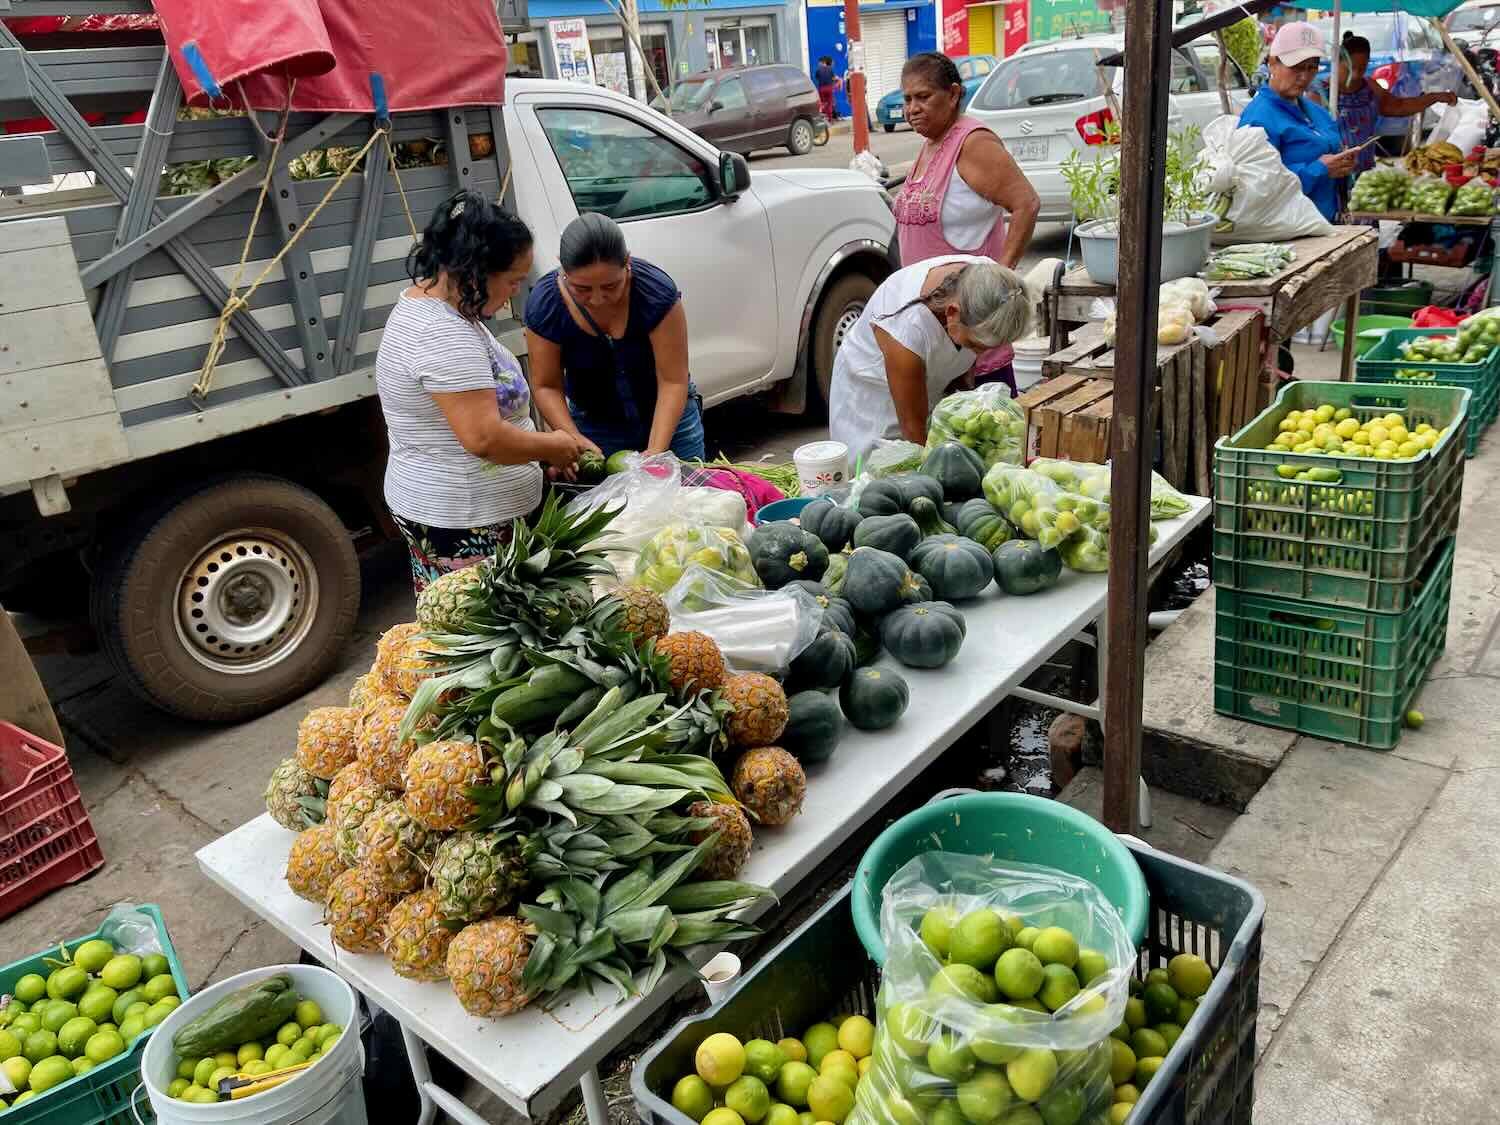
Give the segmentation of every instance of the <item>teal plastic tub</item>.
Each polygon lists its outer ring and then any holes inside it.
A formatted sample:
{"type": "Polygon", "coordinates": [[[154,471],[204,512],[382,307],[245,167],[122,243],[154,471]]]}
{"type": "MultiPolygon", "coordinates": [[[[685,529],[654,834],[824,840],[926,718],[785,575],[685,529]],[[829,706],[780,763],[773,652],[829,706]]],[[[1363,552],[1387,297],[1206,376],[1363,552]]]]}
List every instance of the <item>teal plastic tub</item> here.
{"type": "Polygon", "coordinates": [[[895,872],[920,853],[942,850],[1053,867],[1095,884],[1119,912],[1132,939],[1138,946],[1145,937],[1149,903],[1145,880],[1126,846],[1109,829],[1085,814],[1059,802],[1023,794],[990,792],[957,795],[923,806],[890,825],[867,850],[855,872],[852,900],[854,923],[862,944],[876,964],[884,964],[885,948],[880,936],[879,916],[883,889],[895,872]]]}
{"type": "MultiPolygon", "coordinates": [[[[1387,332],[1393,329],[1405,329],[1411,327],[1411,318],[1402,316],[1378,315],[1359,316],[1356,322],[1354,352],[1356,357],[1364,355],[1377,345],[1387,332]]],[[[1333,322],[1331,330],[1336,346],[1343,347],[1346,320],[1340,318],[1333,322]]]]}

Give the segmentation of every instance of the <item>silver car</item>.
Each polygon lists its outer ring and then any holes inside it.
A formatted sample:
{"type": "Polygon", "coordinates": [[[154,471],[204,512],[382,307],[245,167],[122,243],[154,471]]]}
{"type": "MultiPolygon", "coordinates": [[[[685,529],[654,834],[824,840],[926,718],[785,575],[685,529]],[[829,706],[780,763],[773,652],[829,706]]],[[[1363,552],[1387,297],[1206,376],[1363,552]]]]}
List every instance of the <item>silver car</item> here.
{"type": "MultiPolygon", "coordinates": [[[[1002,139],[1041,198],[1041,221],[1072,222],[1073,210],[1060,167],[1072,152],[1086,155],[1107,143],[1107,130],[1116,124],[1105,98],[1106,83],[1118,97],[1122,89],[1123,69],[1098,67],[1098,60],[1124,49],[1121,34],[1035,42],[1000,63],[973,97],[966,112],[986,124],[1002,139]]],[[[1169,108],[1169,131],[1192,125],[1201,128],[1223,112],[1218,89],[1218,48],[1212,39],[1174,50],[1169,108]]],[[[1251,97],[1245,77],[1230,63],[1229,97],[1233,113],[1238,113],[1251,97]]]]}

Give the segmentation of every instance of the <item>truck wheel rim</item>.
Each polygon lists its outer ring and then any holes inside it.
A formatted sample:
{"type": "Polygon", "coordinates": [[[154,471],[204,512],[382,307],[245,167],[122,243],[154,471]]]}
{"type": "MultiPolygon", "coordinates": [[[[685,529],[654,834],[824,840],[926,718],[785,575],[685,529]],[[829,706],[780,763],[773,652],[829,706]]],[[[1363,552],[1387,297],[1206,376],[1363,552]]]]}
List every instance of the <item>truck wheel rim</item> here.
{"type": "Polygon", "coordinates": [[[176,628],[184,648],[200,665],[224,673],[242,675],[261,672],[291,655],[306,636],[316,615],[318,592],[317,575],[306,552],[294,540],[260,529],[232,532],[205,549],[183,572],[178,584],[176,628]]]}
{"type": "Polygon", "coordinates": [[[833,351],[835,355],[844,342],[847,335],[853,330],[865,308],[865,302],[859,301],[847,305],[835,323],[833,333],[833,351]]]}
{"type": "Polygon", "coordinates": [[[810,148],[812,144],[812,129],[806,122],[798,122],[794,127],[794,146],[800,149],[810,148]]]}

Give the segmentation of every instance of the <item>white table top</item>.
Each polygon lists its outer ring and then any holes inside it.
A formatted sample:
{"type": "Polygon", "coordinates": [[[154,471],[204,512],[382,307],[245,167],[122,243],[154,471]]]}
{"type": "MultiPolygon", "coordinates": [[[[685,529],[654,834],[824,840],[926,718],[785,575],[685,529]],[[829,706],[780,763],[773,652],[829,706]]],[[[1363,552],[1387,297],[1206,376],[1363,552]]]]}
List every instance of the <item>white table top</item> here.
{"type": "MultiPolygon", "coordinates": [[[[881,808],[1062,645],[1102,612],[1106,598],[1106,578],[1066,571],[1053,589],[1028,597],[1007,597],[993,587],[987,595],[962,606],[968,624],[967,639],[956,661],[940,670],[899,669],[911,686],[911,704],[901,721],[883,732],[864,733],[849,729],[830,762],[810,768],[807,798],[801,814],[785,827],[757,832],[750,862],[741,877],[787,895],[838,847],[849,831],[881,808]]],[[[570,992],[549,1012],[536,1007],[494,1022],[466,1015],[447,983],[417,983],[396,976],[382,956],[351,954],[333,947],[319,906],[294,896],[282,876],[293,835],[264,814],[199,850],[197,860],[206,874],[414,1032],[522,1113],[542,1113],[576,1085],[577,1079],[680,988],[682,980],[669,975],[652,995],[614,1006],[600,993],[570,992]]],[[[1159,535],[1149,557],[1155,564],[1209,514],[1208,500],[1189,496],[1192,509],[1185,517],[1156,523],[1159,535]]]]}

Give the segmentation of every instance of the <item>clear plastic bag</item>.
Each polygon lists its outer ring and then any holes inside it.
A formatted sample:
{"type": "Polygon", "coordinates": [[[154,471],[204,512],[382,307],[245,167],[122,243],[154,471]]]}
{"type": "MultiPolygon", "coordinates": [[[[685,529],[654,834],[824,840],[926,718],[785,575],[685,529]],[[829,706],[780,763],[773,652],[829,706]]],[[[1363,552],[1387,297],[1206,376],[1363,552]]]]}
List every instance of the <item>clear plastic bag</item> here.
{"type": "Polygon", "coordinates": [[[881,934],[888,950],[877,1005],[877,1029],[870,1072],[859,1083],[852,1123],[867,1125],[923,1120],[1094,1122],[1106,1114],[1113,1099],[1111,1032],[1123,1021],[1136,951],[1119,914],[1095,886],[1059,870],[933,850],[910,861],[895,874],[882,893],[881,934]],[[1030,929],[1030,949],[1016,939],[1030,929]]]}
{"type": "Polygon", "coordinates": [[[871,450],[865,457],[861,467],[862,472],[873,479],[919,469],[926,454],[924,447],[916,443],[900,439],[883,439],[877,439],[871,450]]]}
{"type": "Polygon", "coordinates": [[[118,952],[143,956],[154,953],[163,953],[155,921],[141,906],[129,903],[119,903],[112,907],[100,928],[101,936],[112,943],[118,952]]]}
{"type": "MultiPolygon", "coordinates": [[[[1013,465],[1000,464],[991,467],[984,479],[982,487],[986,499],[1026,537],[1038,541],[1045,549],[1058,546],[1082,525],[1073,511],[1066,511],[1058,506],[1058,500],[1065,495],[1074,496],[1074,502],[1086,499],[1072,494],[1066,494],[1051,480],[1039,473],[1013,465]]],[[[1097,502],[1087,502],[1098,508],[1097,502]]]]}
{"type": "Polygon", "coordinates": [[[651,537],[641,549],[635,563],[634,574],[637,581],[662,594],[672,589],[691,565],[697,564],[706,569],[729,575],[757,589],[760,584],[747,549],[736,530],[687,521],[668,524],[651,537]]]}
{"type": "Polygon", "coordinates": [[[993,383],[950,395],[939,401],[930,418],[926,448],[930,451],[945,441],[955,441],[975,451],[988,466],[1003,462],[1018,466],[1023,460],[1026,432],[1024,415],[1004,384],[993,383]]]}
{"type": "MultiPolygon", "coordinates": [[[[1036,458],[1030,464],[1029,469],[1046,477],[1066,492],[1075,493],[1106,505],[1110,503],[1112,470],[1109,464],[1080,463],[1060,459],[1036,458]]],[[[1177,518],[1191,510],[1186,497],[1158,473],[1152,472],[1150,505],[1152,520],[1177,518]]]]}
{"type": "Polygon", "coordinates": [[[699,630],[714,639],[732,670],[783,675],[793,660],[817,637],[824,612],[810,593],[793,586],[769,592],[727,574],[692,563],[664,598],[675,630],[699,630]]]}

